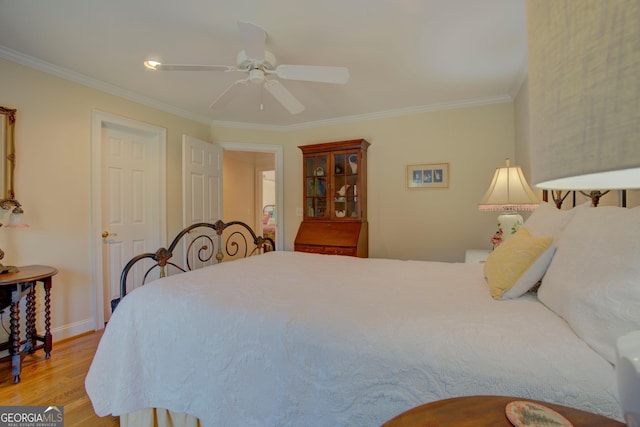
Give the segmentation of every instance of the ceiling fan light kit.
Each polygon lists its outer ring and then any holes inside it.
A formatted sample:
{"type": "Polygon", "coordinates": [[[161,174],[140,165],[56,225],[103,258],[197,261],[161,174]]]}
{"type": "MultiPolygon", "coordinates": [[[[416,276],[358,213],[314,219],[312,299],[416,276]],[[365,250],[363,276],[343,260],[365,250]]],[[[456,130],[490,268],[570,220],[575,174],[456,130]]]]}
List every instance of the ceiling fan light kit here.
{"type": "Polygon", "coordinates": [[[250,83],[255,84],[260,84],[286,109],[292,114],[300,114],[305,108],[292,93],[275,78],[335,84],[345,84],[349,78],[348,68],[342,67],[300,65],[291,65],[283,64],[276,66],[276,56],[265,49],[266,33],[261,27],[247,22],[238,22],[238,27],[244,47],[236,56],[236,66],[214,65],[164,64],[154,60],[144,61],[145,68],[156,71],[234,71],[247,73],[247,77],[236,81],[230,86],[211,104],[209,108],[222,108],[245,87],[250,83]]]}
{"type": "Polygon", "coordinates": [[[155,71],[160,64],[161,66],[160,62],[152,60],[146,60],[148,61],[144,61],[144,66],[149,69],[155,71]]]}
{"type": "Polygon", "coordinates": [[[274,54],[270,52],[265,50],[262,55],[262,59],[256,59],[248,56],[245,50],[241,50],[237,55],[236,59],[237,69],[239,71],[247,71],[253,68],[261,68],[267,70],[275,70],[276,58],[274,54]]]}

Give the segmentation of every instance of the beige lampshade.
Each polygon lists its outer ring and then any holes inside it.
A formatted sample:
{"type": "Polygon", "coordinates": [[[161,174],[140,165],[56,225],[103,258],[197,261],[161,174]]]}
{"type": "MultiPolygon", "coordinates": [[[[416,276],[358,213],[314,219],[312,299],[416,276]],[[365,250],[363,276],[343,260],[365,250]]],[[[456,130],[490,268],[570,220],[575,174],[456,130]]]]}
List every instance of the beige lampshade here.
{"type": "Polygon", "coordinates": [[[557,189],[621,189],[640,188],[640,0],[527,0],[528,48],[532,181],[538,188],[557,189]]]}
{"type": "Polygon", "coordinates": [[[505,211],[534,210],[539,204],[538,199],[529,186],[520,167],[510,166],[508,158],[505,167],[497,168],[492,179],[490,186],[478,205],[479,210],[484,211],[505,211]]]}

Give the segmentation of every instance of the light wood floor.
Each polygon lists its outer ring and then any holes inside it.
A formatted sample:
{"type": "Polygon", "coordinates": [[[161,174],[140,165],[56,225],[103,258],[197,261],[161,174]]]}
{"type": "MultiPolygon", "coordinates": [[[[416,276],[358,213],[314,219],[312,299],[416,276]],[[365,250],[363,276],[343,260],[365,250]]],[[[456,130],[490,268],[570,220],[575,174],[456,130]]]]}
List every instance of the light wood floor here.
{"type": "Polygon", "coordinates": [[[54,343],[50,359],[45,359],[44,350],[38,350],[34,354],[25,356],[22,363],[21,383],[13,384],[10,362],[0,362],[0,406],[13,405],[64,406],[64,416],[65,426],[119,426],[119,419],[111,416],[100,418],[94,412],[84,387],[84,380],[101,336],[101,332],[93,332],[66,340],[54,343]]]}

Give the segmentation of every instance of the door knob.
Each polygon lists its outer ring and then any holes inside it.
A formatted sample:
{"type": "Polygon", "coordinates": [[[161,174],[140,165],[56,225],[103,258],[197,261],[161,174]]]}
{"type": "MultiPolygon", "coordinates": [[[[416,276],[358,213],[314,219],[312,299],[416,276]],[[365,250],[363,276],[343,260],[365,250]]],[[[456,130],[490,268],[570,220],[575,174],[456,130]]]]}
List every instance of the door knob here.
{"type": "Polygon", "coordinates": [[[113,236],[111,237],[118,235],[115,233],[111,233],[107,231],[103,231],[101,236],[103,237],[101,238],[106,238],[110,236],[113,236]]]}

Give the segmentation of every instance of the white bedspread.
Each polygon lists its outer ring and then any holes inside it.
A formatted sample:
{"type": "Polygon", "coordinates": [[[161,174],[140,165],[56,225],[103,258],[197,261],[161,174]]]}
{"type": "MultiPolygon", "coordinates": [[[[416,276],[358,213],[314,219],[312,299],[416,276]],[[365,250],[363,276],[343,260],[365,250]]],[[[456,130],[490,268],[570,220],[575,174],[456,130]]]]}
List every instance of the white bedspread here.
{"type": "Polygon", "coordinates": [[[563,404],[621,419],[613,367],[578,338],[565,323],[532,296],[506,301],[493,301],[482,276],[482,265],[356,258],[288,252],[273,252],[157,280],[132,292],[120,304],[108,324],[85,382],[97,415],[118,415],[150,407],[164,408],[197,416],[205,426],[378,426],[395,415],[418,404],[454,396],[485,394],[510,395],[563,404]]]}

